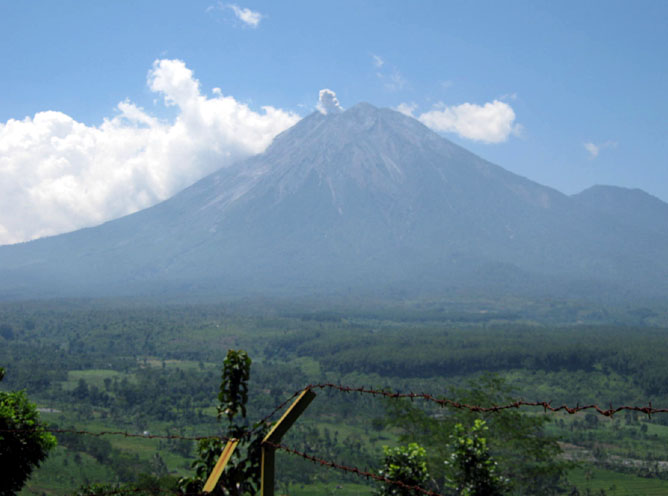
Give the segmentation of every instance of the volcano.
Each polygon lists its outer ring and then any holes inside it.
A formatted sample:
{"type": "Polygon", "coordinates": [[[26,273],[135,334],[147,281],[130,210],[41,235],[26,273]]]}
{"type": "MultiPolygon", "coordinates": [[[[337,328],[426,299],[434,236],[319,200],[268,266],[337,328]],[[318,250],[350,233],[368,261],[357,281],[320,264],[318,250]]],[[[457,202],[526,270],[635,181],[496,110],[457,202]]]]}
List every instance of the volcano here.
{"type": "Polygon", "coordinates": [[[476,291],[567,294],[668,295],[668,205],[642,191],[598,186],[572,197],[514,174],[479,157],[436,134],[416,120],[395,111],[363,103],[337,114],[313,113],[277,137],[264,153],[221,169],[158,205],[99,226],[20,244],[0,247],[0,296],[5,298],[47,296],[97,296],[203,292],[233,294],[302,295],[402,291],[405,295],[432,294],[469,289],[476,291]]]}

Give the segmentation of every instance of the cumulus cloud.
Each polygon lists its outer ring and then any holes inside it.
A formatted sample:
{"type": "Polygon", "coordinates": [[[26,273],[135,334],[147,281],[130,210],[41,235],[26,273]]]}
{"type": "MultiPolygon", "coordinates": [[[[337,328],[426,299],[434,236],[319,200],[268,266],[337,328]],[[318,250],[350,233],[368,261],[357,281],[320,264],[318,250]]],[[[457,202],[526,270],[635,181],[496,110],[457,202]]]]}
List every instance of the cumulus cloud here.
{"type": "Polygon", "coordinates": [[[332,114],[341,112],[343,109],[340,104],[336,96],[335,92],[329,89],[321,89],[319,93],[319,101],[317,105],[317,109],[323,114],[332,114]]]}
{"type": "Polygon", "coordinates": [[[412,117],[414,117],[414,111],[417,109],[418,105],[414,103],[404,103],[406,102],[399,104],[396,108],[397,111],[405,115],[412,117]]]}
{"type": "Polygon", "coordinates": [[[602,143],[596,144],[592,142],[585,142],[583,145],[586,150],[590,155],[591,160],[599,156],[600,151],[606,148],[614,148],[617,146],[617,142],[613,141],[607,141],[602,143]]]}
{"type": "Polygon", "coordinates": [[[251,27],[256,28],[259,24],[263,16],[259,12],[250,10],[249,8],[242,8],[235,4],[229,4],[228,6],[234,13],[237,18],[247,25],[251,27]]]}
{"type": "Polygon", "coordinates": [[[515,123],[515,113],[509,104],[498,100],[482,105],[467,103],[454,106],[447,106],[440,104],[433,109],[420,115],[418,119],[432,129],[442,132],[453,132],[465,138],[486,143],[498,143],[507,141],[511,134],[519,134],[522,127],[515,123]]]}
{"type": "Polygon", "coordinates": [[[0,125],[0,244],[14,243],[94,225],[147,207],[167,198],[205,175],[234,161],[263,151],[275,135],[297,122],[299,115],[269,106],[256,111],[215,89],[212,98],[202,94],[199,82],[181,60],[157,60],[148,74],[147,86],[163,99],[165,105],[176,108],[176,117],[169,121],[158,119],[130,101],[119,102],[114,117],[106,118],[100,126],[88,126],[61,112],[43,111],[22,120],[11,119],[0,125]]]}

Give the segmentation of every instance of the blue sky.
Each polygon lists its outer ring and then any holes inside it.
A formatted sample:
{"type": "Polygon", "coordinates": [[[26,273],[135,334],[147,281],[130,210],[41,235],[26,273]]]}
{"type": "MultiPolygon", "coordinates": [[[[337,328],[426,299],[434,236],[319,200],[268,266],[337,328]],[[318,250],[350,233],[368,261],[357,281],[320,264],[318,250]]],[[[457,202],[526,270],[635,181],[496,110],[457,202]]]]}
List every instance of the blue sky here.
{"type": "Polygon", "coordinates": [[[411,112],[447,138],[512,171],[571,195],[596,183],[639,187],[668,202],[668,29],[668,1],[473,2],[455,1],[246,2],[180,1],[0,1],[0,245],[95,224],[155,203],[222,165],[262,150],[276,133],[316,109],[320,89],[331,88],[344,108],[361,101],[411,112]]]}

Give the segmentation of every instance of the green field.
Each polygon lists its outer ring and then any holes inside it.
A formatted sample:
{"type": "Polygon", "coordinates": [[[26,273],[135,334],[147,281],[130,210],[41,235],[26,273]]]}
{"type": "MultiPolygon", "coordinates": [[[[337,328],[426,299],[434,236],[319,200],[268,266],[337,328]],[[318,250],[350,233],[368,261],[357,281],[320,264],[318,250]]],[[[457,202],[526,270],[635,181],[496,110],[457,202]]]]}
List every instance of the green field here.
{"type": "Polygon", "coordinates": [[[602,489],[608,496],[658,496],[668,494],[668,481],[656,479],[649,479],[636,476],[593,467],[589,468],[581,468],[575,469],[569,473],[569,480],[575,484],[583,494],[588,488],[594,494],[599,494],[602,489]]]}
{"type": "MultiPolygon", "coordinates": [[[[294,311],[237,312],[221,307],[108,308],[39,305],[0,305],[0,323],[13,327],[13,340],[0,340],[0,363],[8,370],[3,389],[24,389],[43,411],[42,418],[52,426],[92,431],[117,430],[136,434],[209,435],[221,432],[216,407],[222,361],[228,348],[247,349],[254,361],[250,382],[249,424],[265,415],[294,392],[310,383],[328,382],[386,390],[424,392],[447,397],[457,396],[490,372],[505,383],[514,399],[547,400],[554,404],[647,405],[668,406],[668,367],[660,351],[668,346],[668,329],[614,324],[568,325],[495,319],[480,322],[480,315],[411,311],[298,312],[294,311]]],[[[522,409],[525,418],[548,418],[543,431],[567,447],[561,458],[581,457],[580,467],[569,471],[564,495],[574,488],[608,494],[668,494],[663,468],[648,470],[656,460],[668,460],[668,417],[621,413],[611,419],[587,412],[546,414],[540,409],[522,409]],[[637,467],[623,466],[632,459],[637,467]]],[[[196,456],[195,442],[113,436],[60,436],[60,445],[30,480],[22,494],[68,494],[91,482],[130,482],[144,475],[175,478],[191,474],[190,464],[196,456]]],[[[319,389],[317,398],[283,440],[288,445],[331,461],[377,471],[382,461],[382,448],[408,442],[409,424],[395,423],[387,399],[319,389]]],[[[374,484],[282,453],[278,458],[277,475],[279,494],[371,494],[374,484]]],[[[425,405],[426,419],[439,419],[442,411],[425,405]]],[[[442,432],[429,451],[449,443],[442,432]]]]}

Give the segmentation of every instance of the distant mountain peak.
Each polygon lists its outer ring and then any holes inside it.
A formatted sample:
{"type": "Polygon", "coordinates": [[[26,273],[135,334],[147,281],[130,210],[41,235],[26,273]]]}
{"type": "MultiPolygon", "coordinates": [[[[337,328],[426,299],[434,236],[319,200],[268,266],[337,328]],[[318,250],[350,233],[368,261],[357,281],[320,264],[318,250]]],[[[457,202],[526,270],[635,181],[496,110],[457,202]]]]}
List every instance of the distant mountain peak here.
{"type": "Polygon", "coordinates": [[[213,173],[159,205],[97,227],[18,246],[0,247],[0,295],[23,288],[72,288],[70,294],[88,294],[89,290],[130,293],[164,287],[215,287],[236,295],[244,290],[257,294],[267,291],[342,293],[354,288],[381,292],[393,286],[407,292],[440,291],[463,288],[531,291],[558,282],[569,285],[585,281],[587,288],[615,284],[668,294],[668,207],[644,193],[600,186],[570,197],[498,167],[440,136],[410,116],[362,102],[343,111],[331,90],[323,90],[321,97],[333,112],[315,111],[278,136],[263,153],[213,173]]]}
{"type": "Polygon", "coordinates": [[[349,108],[346,112],[353,114],[357,113],[357,114],[366,112],[370,113],[379,111],[379,108],[367,102],[360,102],[349,108]]]}
{"type": "Polygon", "coordinates": [[[612,217],[618,221],[630,226],[639,227],[662,234],[668,235],[668,204],[656,197],[640,189],[606,185],[595,185],[571,197],[578,204],[587,208],[612,217]]]}

